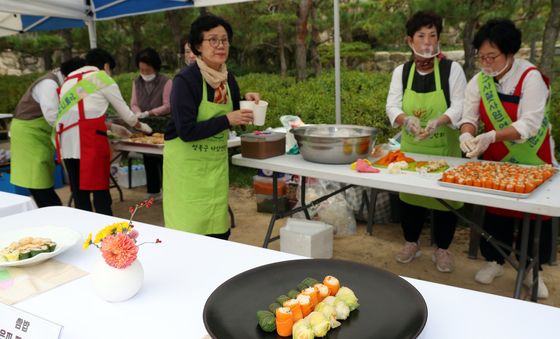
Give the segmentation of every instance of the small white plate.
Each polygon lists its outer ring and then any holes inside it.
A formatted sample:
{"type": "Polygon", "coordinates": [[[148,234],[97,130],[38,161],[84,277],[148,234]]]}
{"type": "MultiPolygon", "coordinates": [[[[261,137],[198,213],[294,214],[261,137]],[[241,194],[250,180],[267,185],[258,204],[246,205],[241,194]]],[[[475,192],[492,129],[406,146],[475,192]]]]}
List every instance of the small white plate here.
{"type": "Polygon", "coordinates": [[[40,227],[31,227],[15,230],[3,232],[0,232],[0,251],[12,243],[20,240],[26,237],[37,237],[48,238],[56,243],[56,247],[53,252],[41,253],[31,258],[22,260],[5,262],[0,262],[0,267],[7,267],[22,266],[34,264],[44,261],[57,255],[65,251],[73,246],[81,239],[81,235],[73,229],[57,226],[44,226],[40,227]]]}

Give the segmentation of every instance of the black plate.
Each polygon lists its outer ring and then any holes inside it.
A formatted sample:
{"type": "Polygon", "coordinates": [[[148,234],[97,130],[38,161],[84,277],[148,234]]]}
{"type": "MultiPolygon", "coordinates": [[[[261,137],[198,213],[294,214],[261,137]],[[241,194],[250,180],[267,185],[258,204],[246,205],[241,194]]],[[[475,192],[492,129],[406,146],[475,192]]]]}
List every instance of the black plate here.
{"type": "Polygon", "coordinates": [[[422,296],[411,284],[394,274],[374,267],[352,262],[339,260],[314,259],[287,261],[261,266],[239,274],[220,285],[209,297],[204,307],[203,318],[207,330],[212,337],[221,339],[260,338],[280,338],[275,332],[269,333],[262,331],[258,325],[256,314],[257,310],[267,310],[269,305],[279,296],[286,293],[308,276],[320,280],[327,275],[332,275],[338,278],[343,286],[351,288],[359,299],[360,307],[351,313],[349,318],[341,322],[341,326],[328,332],[326,338],[378,338],[391,339],[416,338],[421,332],[427,320],[427,306],[422,296]]]}

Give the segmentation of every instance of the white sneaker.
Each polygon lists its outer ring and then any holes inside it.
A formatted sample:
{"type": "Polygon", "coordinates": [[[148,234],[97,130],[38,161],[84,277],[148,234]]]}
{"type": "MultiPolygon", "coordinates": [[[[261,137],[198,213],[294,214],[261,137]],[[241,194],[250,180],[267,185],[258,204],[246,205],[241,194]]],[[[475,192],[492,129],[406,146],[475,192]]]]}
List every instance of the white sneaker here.
{"type": "MultiPolygon", "coordinates": [[[[547,299],[549,296],[549,292],[542,278],[542,272],[538,271],[538,288],[537,295],[538,299],[547,299]]],[[[530,289],[532,288],[533,278],[533,274],[532,269],[528,271],[527,271],[526,275],[524,279],[523,284],[530,289]]]]}
{"type": "Polygon", "coordinates": [[[475,277],[475,281],[484,284],[488,284],[492,283],[495,278],[503,275],[504,271],[503,266],[494,261],[488,262],[476,273],[475,277]]]}
{"type": "Polygon", "coordinates": [[[398,262],[406,264],[411,262],[412,260],[421,255],[421,251],[420,251],[418,243],[414,242],[405,242],[404,246],[401,250],[396,256],[396,259],[398,262]]]}

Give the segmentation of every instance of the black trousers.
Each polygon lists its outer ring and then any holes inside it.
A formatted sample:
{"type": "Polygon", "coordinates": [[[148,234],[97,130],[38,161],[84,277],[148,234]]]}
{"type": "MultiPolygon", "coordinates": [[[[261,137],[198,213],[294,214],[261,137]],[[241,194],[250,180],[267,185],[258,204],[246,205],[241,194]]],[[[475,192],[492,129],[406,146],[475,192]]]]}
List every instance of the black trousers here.
{"type": "Polygon", "coordinates": [[[76,208],[88,211],[93,211],[91,199],[91,194],[93,194],[93,206],[96,213],[108,215],[112,215],[112,207],[111,209],[112,199],[109,190],[96,190],[92,191],[79,189],[80,173],[80,159],[64,159],[64,163],[68,173],[71,188],[76,208]]]}
{"type": "Polygon", "coordinates": [[[163,156],[159,155],[154,155],[144,154],[143,158],[145,169],[147,185],[147,193],[152,194],[156,194],[160,192],[162,184],[163,162],[163,156]]]}
{"type": "MultiPolygon", "coordinates": [[[[494,214],[487,212],[484,219],[483,228],[488,233],[495,239],[513,247],[514,240],[514,236],[516,229],[518,230],[515,245],[516,249],[520,249],[522,219],[494,214]]],[[[541,228],[541,234],[539,250],[539,256],[540,260],[539,264],[543,263],[549,263],[552,249],[552,219],[542,221],[541,228]]],[[[504,257],[489,243],[485,239],[481,239],[480,246],[481,253],[487,261],[495,261],[499,264],[503,265],[505,261],[504,257]]],[[[531,220],[529,235],[529,239],[532,239],[534,232],[534,225],[535,221],[531,220]]],[[[530,255],[533,249],[533,242],[529,241],[528,247],[530,255]]],[[[510,256],[510,250],[504,249],[504,252],[510,256]]],[[[539,270],[543,268],[539,265],[539,270]]]]}
{"type": "Polygon", "coordinates": [[[39,208],[53,206],[61,206],[62,202],[57,194],[54,189],[54,186],[46,189],[29,189],[30,192],[37,205],[39,208]]]}
{"type": "MultiPolygon", "coordinates": [[[[426,208],[409,204],[405,202],[401,201],[401,224],[406,242],[417,242],[420,236],[421,231],[425,223],[426,217],[426,213],[431,210],[426,208]]],[[[452,212],[446,211],[433,210],[434,241],[438,248],[447,250],[453,239],[457,222],[457,217],[452,212]]]]}
{"type": "Polygon", "coordinates": [[[212,237],[225,240],[228,240],[230,235],[231,235],[231,231],[229,228],[228,231],[224,233],[218,234],[207,234],[206,236],[212,237]]]}

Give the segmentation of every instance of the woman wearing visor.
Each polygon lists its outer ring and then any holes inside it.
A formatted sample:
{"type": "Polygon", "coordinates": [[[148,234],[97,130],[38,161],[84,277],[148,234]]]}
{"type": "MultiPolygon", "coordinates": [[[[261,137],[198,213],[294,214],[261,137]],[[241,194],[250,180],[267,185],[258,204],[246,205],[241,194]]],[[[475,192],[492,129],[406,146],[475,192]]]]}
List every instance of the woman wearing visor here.
{"type": "MultiPolygon", "coordinates": [[[[459,64],[445,59],[440,60],[439,37],[442,30],[442,18],[433,12],[421,11],[413,15],[406,24],[407,35],[406,40],[413,53],[412,60],[396,68],[393,73],[387,100],[386,112],[393,127],[402,126],[401,149],[404,152],[460,157],[459,133],[455,126],[460,121],[466,80],[463,70],[459,64]]],[[[421,254],[418,241],[429,210],[433,210],[434,238],[437,247],[431,258],[440,272],[451,272],[454,268],[453,258],[448,249],[454,235],[457,219],[455,215],[435,199],[409,194],[401,193],[402,222],[405,244],[401,252],[397,254],[396,260],[401,263],[408,263],[421,254]]],[[[460,208],[463,204],[447,201],[454,208],[460,208]]]]}
{"type": "MultiPolygon", "coordinates": [[[[484,160],[520,163],[528,165],[555,164],[554,153],[554,143],[551,137],[548,113],[550,92],[548,79],[532,63],[514,57],[521,45],[521,33],[512,21],[505,19],[492,19],[481,27],[474,37],[473,46],[477,50],[481,72],[477,74],[469,81],[465,95],[463,117],[460,123],[461,131],[461,148],[470,159],[482,156],[484,160]],[[480,120],[483,122],[484,132],[476,136],[480,120]]],[[[509,245],[513,243],[515,225],[519,223],[522,216],[521,212],[487,207],[483,227],[493,238],[509,245]]],[[[487,262],[474,277],[476,281],[483,284],[489,284],[504,273],[503,265],[505,261],[504,257],[486,241],[481,239],[480,249],[487,262]]],[[[551,253],[551,218],[543,216],[539,254],[542,262],[547,262],[551,253]]],[[[538,298],[548,298],[548,290],[539,271],[538,282],[538,298]]],[[[530,272],[524,282],[528,286],[532,285],[530,272]]],[[[508,256],[510,251],[504,250],[508,256]]]]}

